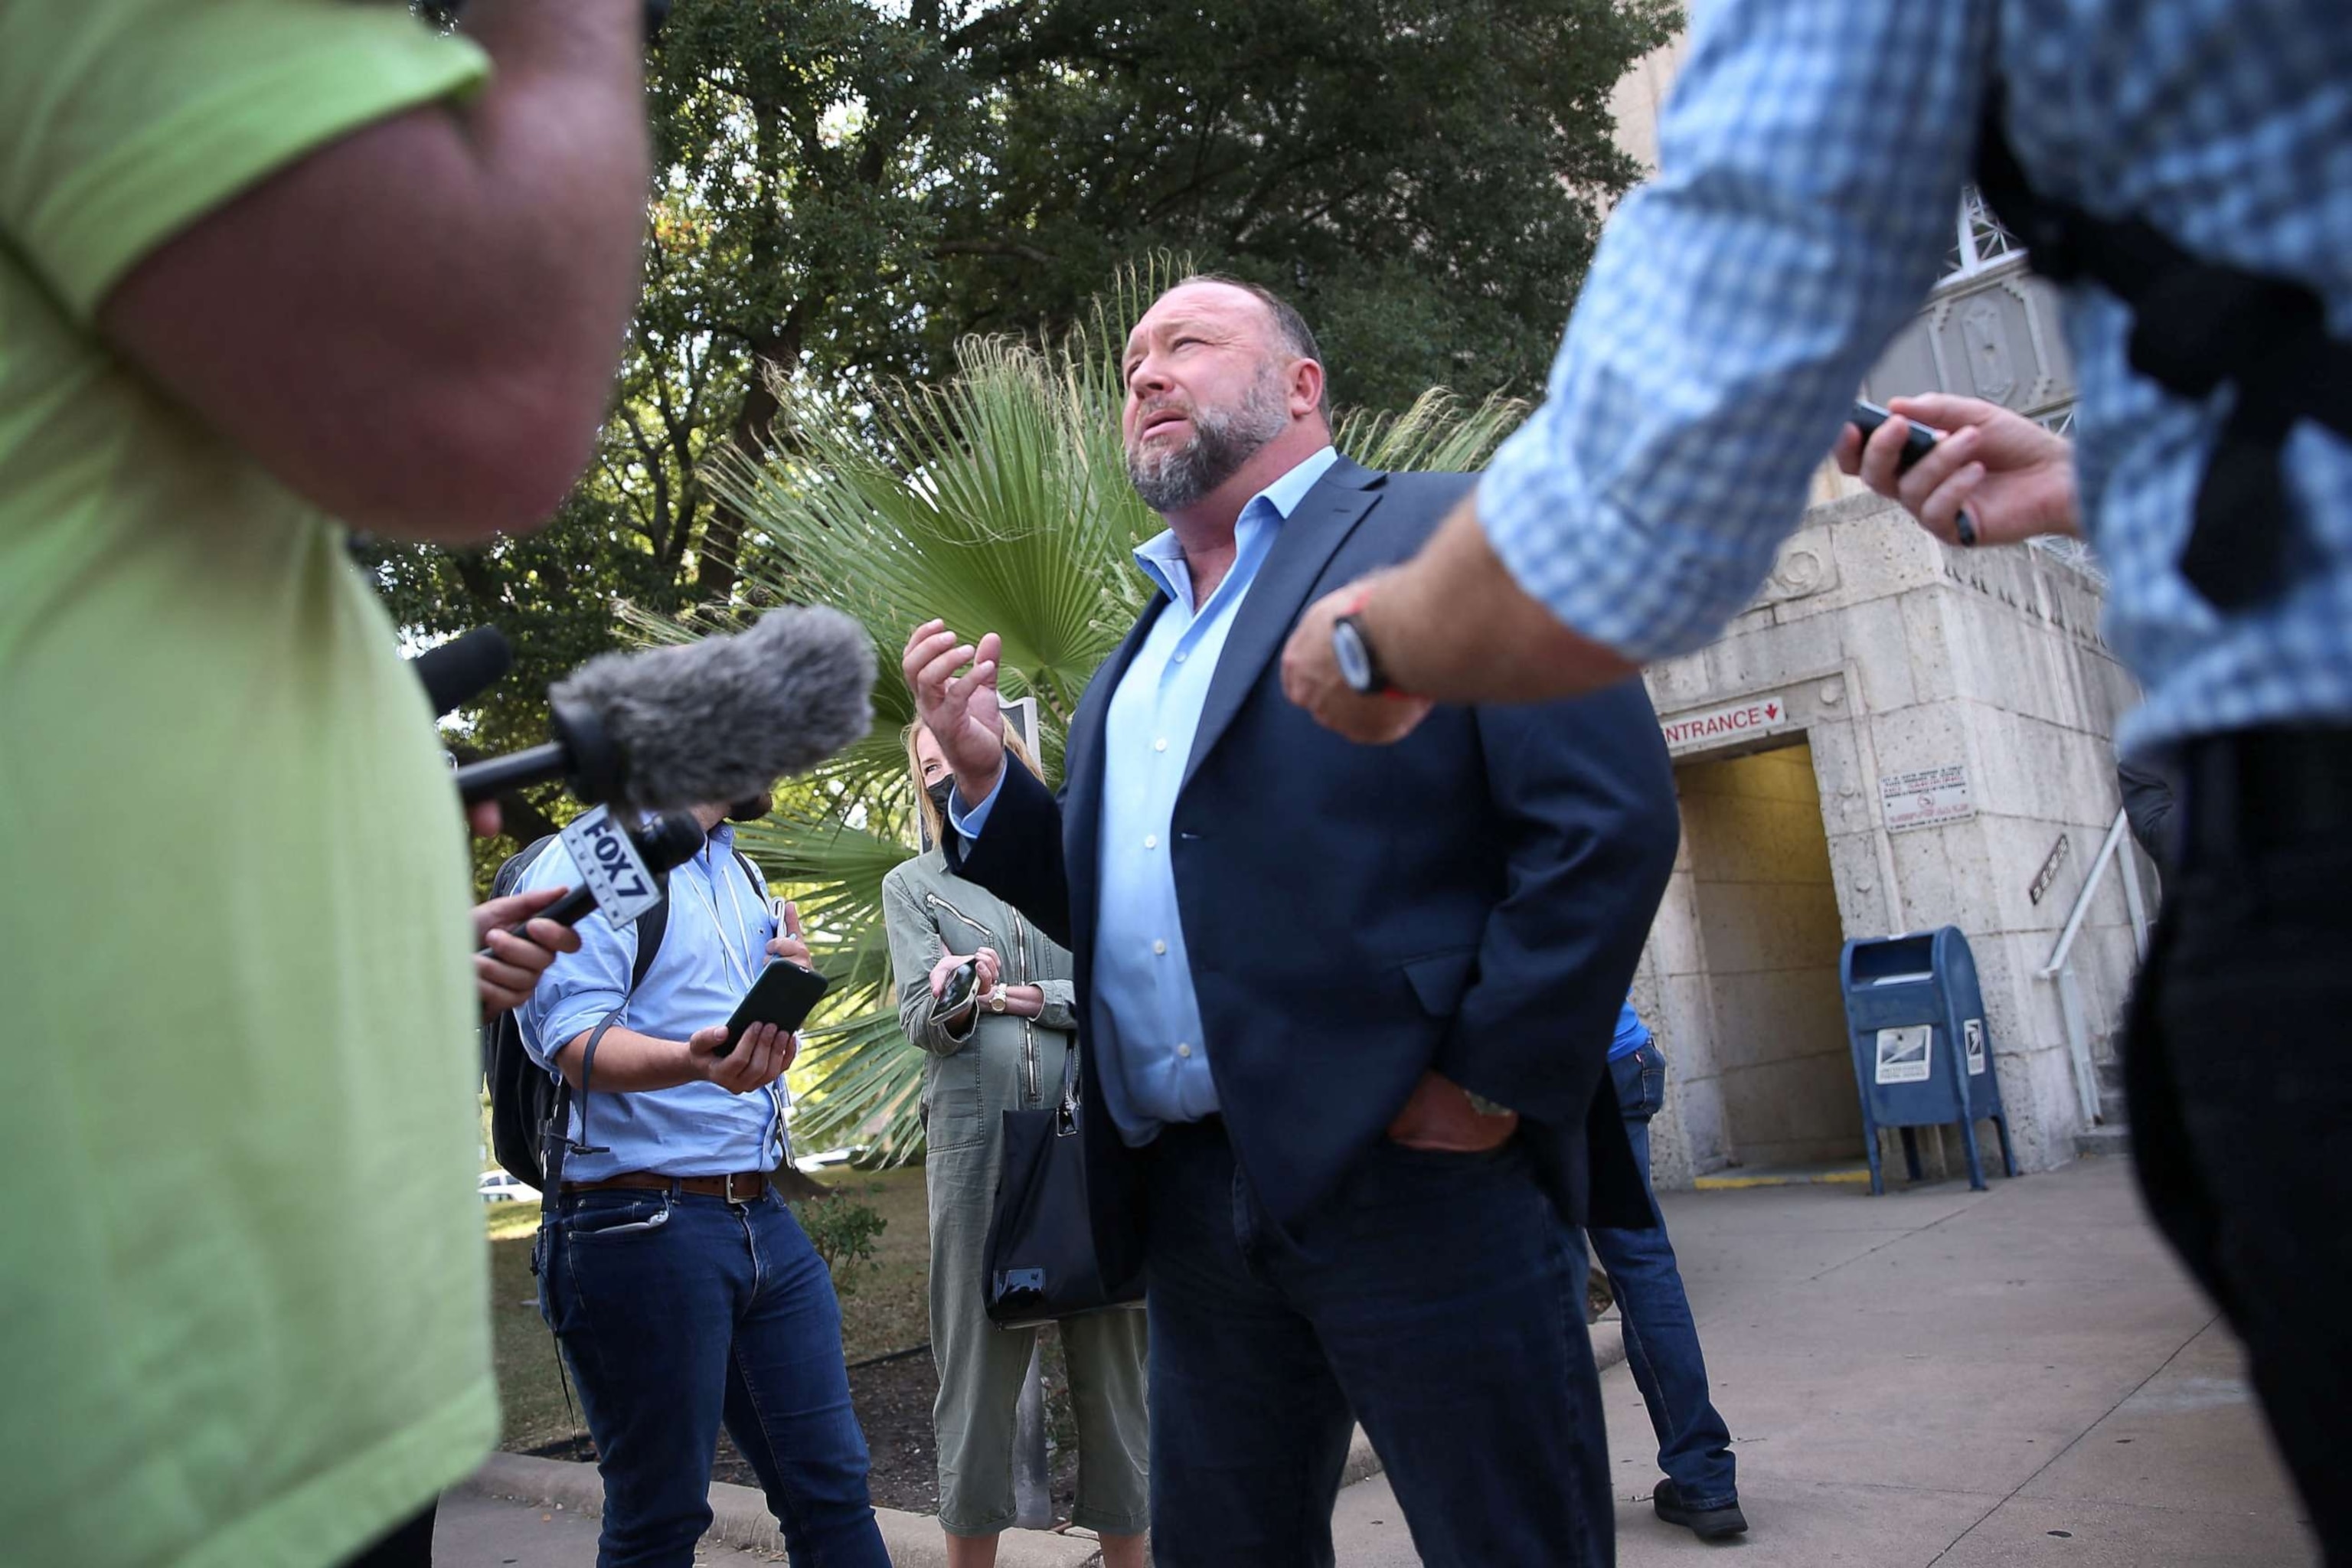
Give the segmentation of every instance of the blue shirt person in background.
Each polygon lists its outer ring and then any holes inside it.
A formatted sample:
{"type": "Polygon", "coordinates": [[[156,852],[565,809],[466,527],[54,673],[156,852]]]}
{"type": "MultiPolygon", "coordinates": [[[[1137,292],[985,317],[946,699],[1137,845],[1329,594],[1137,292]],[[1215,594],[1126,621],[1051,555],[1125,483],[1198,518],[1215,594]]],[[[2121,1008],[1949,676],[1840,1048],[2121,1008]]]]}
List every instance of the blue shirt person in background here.
{"type": "MultiPolygon", "coordinates": [[[[527,1050],[572,1083],[572,1139],[589,1147],[566,1158],[561,1192],[550,1193],[534,1260],[542,1310],[580,1393],[606,1489],[599,1562],[603,1568],[688,1568],[711,1516],[707,1491],[720,1423],[756,1471],[794,1563],[887,1568],[867,1489],[868,1452],[849,1401],[837,1304],[827,1269],[768,1178],[787,1154],[782,1079],[798,1042],[768,1025],[755,1026],[725,1055],[727,1020],[769,961],[808,962],[792,905],[772,915],[763,878],[735,848],[726,806],[696,808],[708,838],[698,854],[670,872],[662,942],[641,984],[629,987],[640,928],[582,921],[582,950],[558,959],[518,1015],[527,1050]],[[582,1093],[584,1047],[601,1026],[592,1071],[582,1093]]],[[[557,842],[530,866],[523,889],[577,882],[571,858],[557,842]]],[[[739,818],[764,813],[765,799],[733,808],[739,818]]]]}
{"type": "MultiPolygon", "coordinates": [[[[1653,1505],[1659,1518],[1708,1539],[1738,1534],[1748,1528],[1739,1505],[1727,1426],[1709,1398],[1707,1373],[1675,1252],[1660,1215],[1652,1229],[1622,1229],[1596,1226],[1588,1231],[1594,1254],[1607,1272],[1621,1314],[1627,1363],[1643,1395],[1659,1443],[1658,1464],[1665,1475],[1656,1488],[1653,1505]]],[[[1666,1067],[1664,1055],[1628,999],[1621,1012],[1609,1058],[1618,1100],[1645,1183],[1649,1173],[1649,1122],[1663,1102],[1666,1067]]]]}
{"type": "MultiPolygon", "coordinates": [[[[1483,485],[1417,559],[1373,585],[1341,587],[1303,616],[1285,660],[1292,697],[1356,740],[1393,739],[1421,712],[1349,688],[1330,637],[1341,613],[1398,686],[1449,702],[1559,697],[1707,642],[1760,584],[1864,374],[1937,279],[1964,180],[1986,178],[2003,218],[2025,225],[2032,264],[2067,281],[2063,318],[2080,392],[2062,506],[2032,505],[2033,445],[1989,423],[1952,427],[1904,498],[1948,542],[1963,502],[1983,543],[2081,527],[2109,577],[2103,630],[2147,693],[2120,737],[2127,752],[2172,764],[2183,784],[2166,922],[2135,994],[2126,1070],[2137,1172],[2156,1221],[2246,1342],[2253,1382],[2331,1562],[2352,1563],[2352,1490],[2341,1478],[2342,1413],[2352,1405],[2352,1352],[2333,1292],[2313,1282],[2352,1277],[2352,972],[2343,964],[2342,883],[2352,872],[2352,30],[2343,0],[2080,0],[2060,7],[2021,0],[1719,0],[1697,9],[1690,52],[1660,128],[1660,174],[1617,207],[1594,258],[1541,407],[1499,451],[1483,485]],[[1985,153],[1991,126],[2014,152],[2014,182],[1985,153]]],[[[1895,418],[1872,442],[1883,464],[1908,428],[1895,418]]]]}

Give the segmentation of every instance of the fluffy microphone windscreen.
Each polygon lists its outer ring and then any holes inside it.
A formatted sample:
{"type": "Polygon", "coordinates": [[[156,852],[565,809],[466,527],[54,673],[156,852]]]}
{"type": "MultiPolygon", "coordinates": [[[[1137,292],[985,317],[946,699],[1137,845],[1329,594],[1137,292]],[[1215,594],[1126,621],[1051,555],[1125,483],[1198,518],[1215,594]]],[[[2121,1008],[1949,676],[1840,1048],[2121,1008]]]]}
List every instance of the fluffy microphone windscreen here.
{"type": "Polygon", "coordinates": [[[803,771],[868,733],[877,661],[871,640],[856,620],[830,607],[808,606],[772,609],[745,632],[674,647],[599,656],[551,689],[558,706],[575,704],[594,714],[627,761],[626,797],[635,806],[657,810],[740,800],[767,789],[781,776],[803,771]]]}

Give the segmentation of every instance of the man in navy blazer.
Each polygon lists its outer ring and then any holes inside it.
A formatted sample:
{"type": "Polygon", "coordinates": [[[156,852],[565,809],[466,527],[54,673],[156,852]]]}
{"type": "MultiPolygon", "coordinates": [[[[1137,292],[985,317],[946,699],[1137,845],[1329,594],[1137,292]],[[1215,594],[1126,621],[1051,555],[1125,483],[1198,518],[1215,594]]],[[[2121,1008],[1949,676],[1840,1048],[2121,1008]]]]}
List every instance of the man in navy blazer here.
{"type": "Polygon", "coordinates": [[[1131,479],[1171,529],[1136,552],[1160,592],[1090,685],[1072,723],[1062,799],[1003,754],[993,633],[970,644],[936,621],[909,638],[904,670],[956,776],[946,850],[955,870],[1005,897],[1076,955],[1090,1206],[1107,1273],[1142,1264],[1150,1314],[1154,1554],[1163,1568],[1330,1564],[1330,1518],[1354,1418],[1380,1451],[1424,1564],[1609,1563],[1614,1526],[1597,1378],[1584,1327],[1580,1225],[1652,1222],[1605,1068],[1615,1019],[1674,858],[1677,821],[1669,760],[1638,680],[1569,702],[1436,710],[1398,747],[1356,748],[1283,699],[1276,657],[1300,610],[1331,587],[1412,555],[1474,476],[1370,472],[1332,451],[1318,350],[1297,314],[1269,293],[1223,279],[1191,279],[1160,297],[1129,340],[1124,428],[1131,479]]]}

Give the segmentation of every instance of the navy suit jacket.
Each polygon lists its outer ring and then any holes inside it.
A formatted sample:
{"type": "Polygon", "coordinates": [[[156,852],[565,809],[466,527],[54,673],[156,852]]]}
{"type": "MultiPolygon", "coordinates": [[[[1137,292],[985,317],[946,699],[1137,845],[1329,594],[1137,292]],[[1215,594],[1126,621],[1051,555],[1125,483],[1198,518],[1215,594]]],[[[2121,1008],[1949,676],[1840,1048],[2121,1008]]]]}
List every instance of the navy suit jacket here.
{"type": "MultiPolygon", "coordinates": [[[[1642,1228],[1653,1219],[1605,1067],[1614,1025],[1676,852],[1678,817],[1669,761],[1654,712],[1638,679],[1576,700],[1518,706],[1442,707],[1399,745],[1359,747],[1319,727],[1280,691],[1278,653],[1303,608],[1329,590],[1415,553],[1475,476],[1371,472],[1342,458],[1287,519],[1243,604],[1215,670],[1174,812],[1170,852],[1211,1067],[1232,1144],[1261,1202],[1286,1229],[1305,1224],[1370,1151],[1428,1068],[1517,1111],[1538,1173],[1568,1221],[1642,1228]]],[[[1158,598],[1092,679],[1071,725],[1062,800],[1014,764],[977,840],[948,835],[951,868],[1004,898],[1073,952],[1082,1038],[1104,1039],[1108,1024],[1092,988],[1107,706],[1164,597],[1158,598]]],[[[1141,1258],[1140,1156],[1124,1144],[1104,1107],[1092,1053],[1082,1067],[1090,1209],[1106,1275],[1120,1278],[1141,1258]]]]}

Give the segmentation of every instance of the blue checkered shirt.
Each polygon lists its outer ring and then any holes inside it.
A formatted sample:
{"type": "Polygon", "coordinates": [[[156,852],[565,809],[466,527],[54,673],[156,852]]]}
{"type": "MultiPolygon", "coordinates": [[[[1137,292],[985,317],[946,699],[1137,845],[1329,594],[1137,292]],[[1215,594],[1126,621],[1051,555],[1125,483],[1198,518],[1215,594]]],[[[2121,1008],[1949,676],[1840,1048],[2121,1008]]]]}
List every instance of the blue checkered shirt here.
{"type": "MultiPolygon", "coordinates": [[[[1548,401],[1498,454],[1478,493],[1487,535],[1517,580],[1570,626],[1638,660],[1685,653],[1707,642],[1759,588],[1864,375],[1933,283],[1948,247],[1990,75],[2006,82],[2008,134],[2036,188],[2102,216],[2142,216],[2199,256],[2315,286],[2338,336],[2352,335],[2352,4],[2330,0],[1710,0],[1660,128],[1660,177],[1628,196],[1612,218],[1551,374],[1548,401]]],[[[2129,313],[2095,287],[2067,293],[2066,329],[2081,387],[2075,429],[2082,508],[2110,582],[2106,636],[2149,694],[2123,736],[2127,747],[2279,721],[2352,722],[2352,447],[2305,420],[2286,445],[2291,591],[2253,612],[2220,615],[2186,584],[2176,566],[2228,394],[2197,404],[2166,395],[2126,366],[2129,313]]]]}

